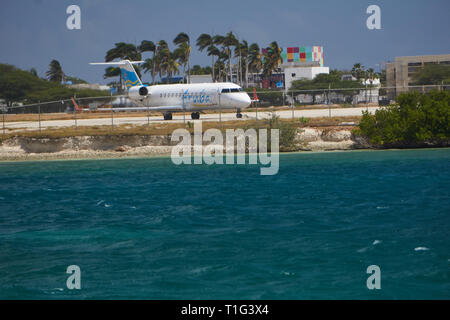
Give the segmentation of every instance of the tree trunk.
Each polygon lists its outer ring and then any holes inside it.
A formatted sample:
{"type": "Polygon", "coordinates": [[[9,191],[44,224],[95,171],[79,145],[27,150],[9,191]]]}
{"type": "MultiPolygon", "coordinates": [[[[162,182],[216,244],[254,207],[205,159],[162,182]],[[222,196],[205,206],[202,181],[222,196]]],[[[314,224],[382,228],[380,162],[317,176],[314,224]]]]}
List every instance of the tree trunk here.
{"type": "Polygon", "coordinates": [[[248,56],[246,59],[246,63],[245,78],[245,87],[248,88],[248,56]]]}
{"type": "Polygon", "coordinates": [[[232,73],[231,58],[231,49],[229,49],[228,54],[229,60],[228,58],[229,62],[228,60],[229,68],[229,78],[230,76],[229,82],[232,82],[232,73]]]}
{"type": "Polygon", "coordinates": [[[154,59],[155,54],[154,56],[153,54],[153,62],[152,77],[152,83],[154,86],[155,82],[155,69],[156,65],[154,59]]]}
{"type": "Polygon", "coordinates": [[[215,72],[214,68],[215,70],[214,65],[214,55],[210,55],[212,56],[212,82],[215,82],[215,72]]]}
{"type": "Polygon", "coordinates": [[[190,66],[190,57],[188,57],[188,83],[190,84],[191,79],[190,66]]]}

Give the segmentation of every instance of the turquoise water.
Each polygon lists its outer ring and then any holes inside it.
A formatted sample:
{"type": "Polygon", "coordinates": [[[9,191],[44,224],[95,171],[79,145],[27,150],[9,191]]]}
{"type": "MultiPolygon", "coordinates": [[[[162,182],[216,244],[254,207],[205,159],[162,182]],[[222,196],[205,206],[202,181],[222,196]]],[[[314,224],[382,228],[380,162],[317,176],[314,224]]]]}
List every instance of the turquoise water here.
{"type": "Polygon", "coordinates": [[[59,161],[0,163],[0,298],[63,299],[67,298],[136,299],[450,299],[450,149],[429,150],[288,154],[280,156],[280,170],[277,176],[260,176],[258,166],[174,166],[169,158],[81,161],[59,161]],[[66,269],[70,264],[81,267],[81,290],[68,290],[66,269]],[[366,268],[377,264],[381,270],[381,290],[368,291],[366,268]]]}

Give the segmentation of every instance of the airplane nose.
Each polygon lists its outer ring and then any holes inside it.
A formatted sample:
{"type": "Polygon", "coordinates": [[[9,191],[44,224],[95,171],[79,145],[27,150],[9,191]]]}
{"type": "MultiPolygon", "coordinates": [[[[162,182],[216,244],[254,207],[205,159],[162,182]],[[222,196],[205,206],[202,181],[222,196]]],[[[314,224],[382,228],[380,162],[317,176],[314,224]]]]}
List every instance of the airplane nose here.
{"type": "Polygon", "coordinates": [[[251,100],[247,93],[243,93],[245,94],[242,94],[241,99],[239,99],[240,108],[246,108],[251,105],[251,100]]]}

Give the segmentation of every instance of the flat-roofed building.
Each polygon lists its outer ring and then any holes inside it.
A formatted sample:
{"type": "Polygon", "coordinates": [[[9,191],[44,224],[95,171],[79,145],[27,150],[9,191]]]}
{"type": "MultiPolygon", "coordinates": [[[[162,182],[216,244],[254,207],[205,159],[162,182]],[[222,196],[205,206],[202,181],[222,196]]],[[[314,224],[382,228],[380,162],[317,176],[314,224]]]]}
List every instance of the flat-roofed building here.
{"type": "MultiPolygon", "coordinates": [[[[394,99],[398,94],[406,92],[410,89],[409,86],[413,86],[413,75],[426,65],[429,64],[450,64],[450,54],[445,54],[441,55],[412,56],[396,57],[394,62],[386,63],[386,86],[393,89],[387,89],[387,94],[389,99],[394,99]]],[[[427,88],[423,87],[419,89],[423,92],[427,88]]]]}

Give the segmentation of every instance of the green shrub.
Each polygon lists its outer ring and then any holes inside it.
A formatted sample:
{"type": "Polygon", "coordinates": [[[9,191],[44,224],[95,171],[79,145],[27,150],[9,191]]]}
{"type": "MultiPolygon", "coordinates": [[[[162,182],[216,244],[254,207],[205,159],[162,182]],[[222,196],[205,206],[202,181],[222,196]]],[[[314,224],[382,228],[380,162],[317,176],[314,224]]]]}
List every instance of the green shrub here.
{"type": "Polygon", "coordinates": [[[446,91],[435,91],[422,95],[417,92],[402,94],[397,99],[398,104],[377,110],[374,115],[364,112],[360,124],[360,134],[367,137],[372,144],[383,147],[390,146],[411,146],[429,144],[437,145],[448,144],[450,137],[450,93],[446,91]]]}
{"type": "Polygon", "coordinates": [[[293,123],[280,121],[279,116],[274,116],[269,120],[268,137],[268,146],[270,146],[270,135],[271,129],[279,129],[279,143],[280,151],[293,151],[296,149],[295,140],[297,131],[297,127],[293,123]]]}

